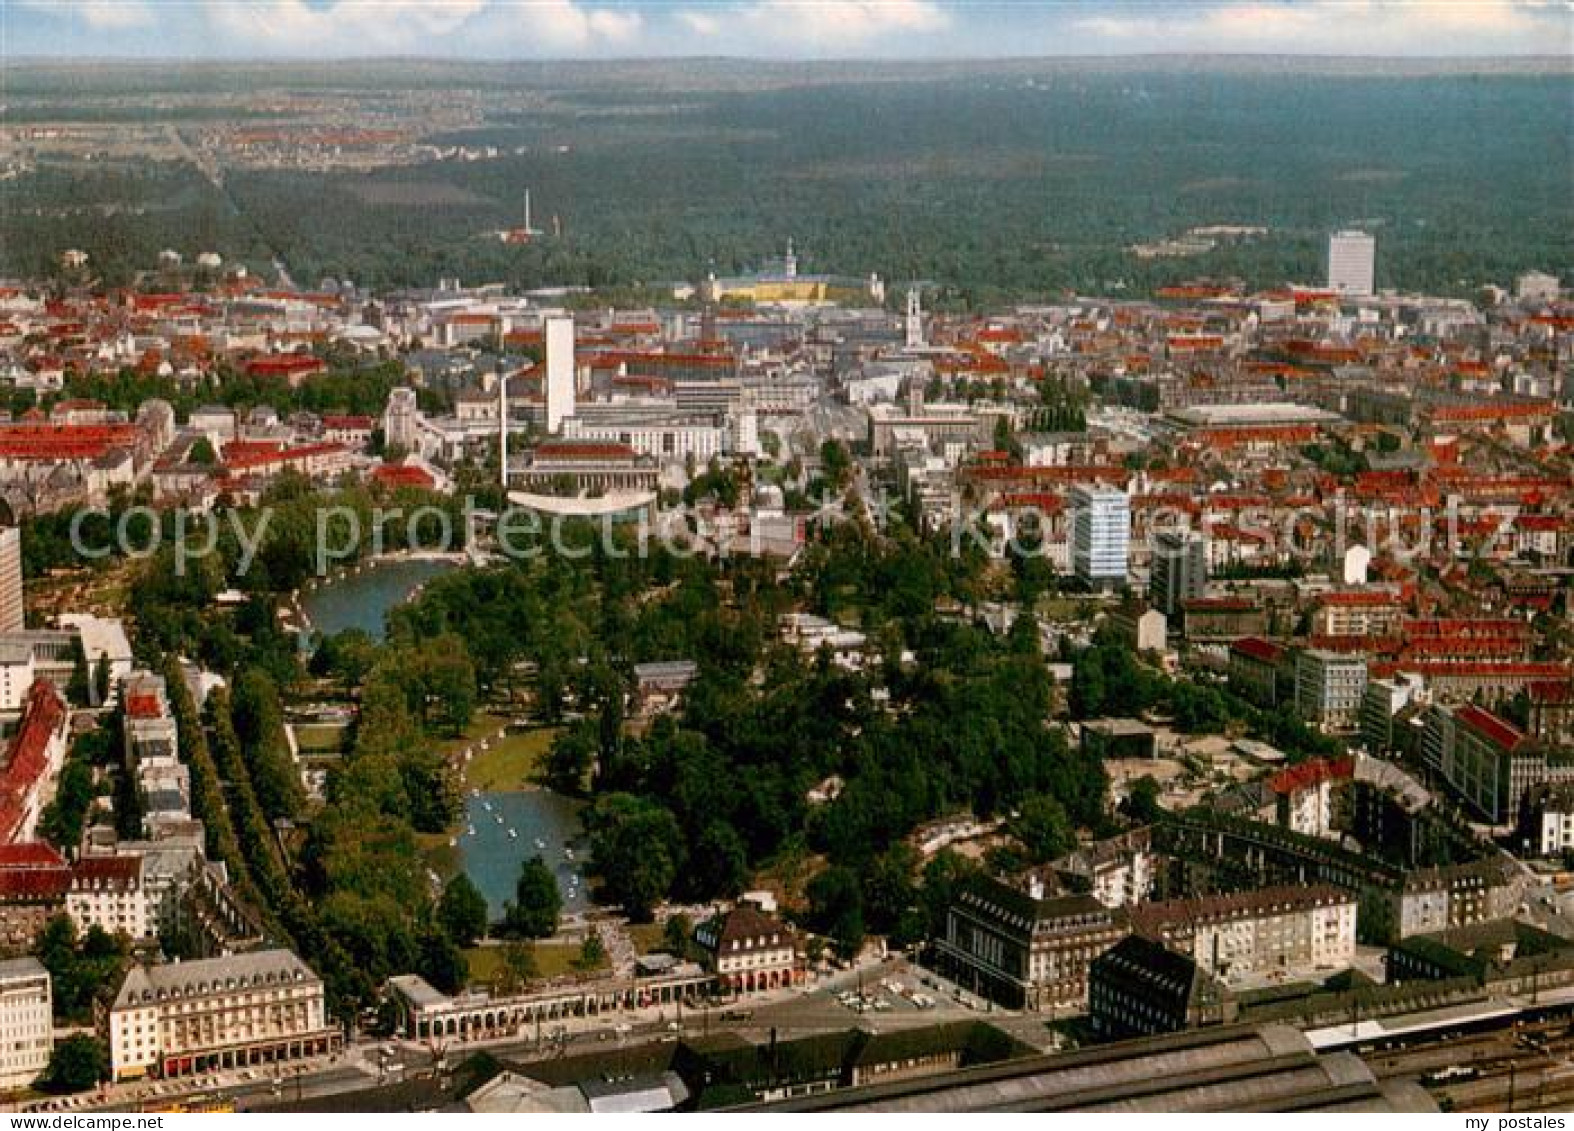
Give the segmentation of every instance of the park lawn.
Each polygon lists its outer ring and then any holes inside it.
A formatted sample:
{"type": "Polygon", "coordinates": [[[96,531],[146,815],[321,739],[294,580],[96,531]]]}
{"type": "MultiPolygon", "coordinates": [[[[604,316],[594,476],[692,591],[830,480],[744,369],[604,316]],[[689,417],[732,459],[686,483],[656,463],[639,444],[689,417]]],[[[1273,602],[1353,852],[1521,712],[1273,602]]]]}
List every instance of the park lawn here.
{"type": "Polygon", "coordinates": [[[495,733],[507,724],[508,718],[488,712],[478,712],[472,718],[463,735],[444,739],[439,748],[444,755],[454,754],[483,738],[495,733]]]}
{"type": "MultiPolygon", "coordinates": [[[[562,943],[547,941],[537,941],[530,945],[534,951],[539,980],[545,980],[579,972],[574,964],[580,953],[580,945],[576,943],[562,943]]],[[[494,980],[502,966],[504,946],[470,947],[463,952],[468,962],[469,980],[473,985],[486,985],[494,980]]],[[[606,970],[609,965],[609,960],[604,958],[596,970],[606,970]]]]}
{"type": "Polygon", "coordinates": [[[345,723],[294,723],[295,737],[302,755],[318,753],[342,753],[349,728],[345,723]]]}
{"type": "Polygon", "coordinates": [[[516,790],[535,782],[540,767],[558,731],[554,728],[541,728],[507,734],[487,750],[476,754],[465,766],[464,774],[466,787],[483,791],[516,790]]]}

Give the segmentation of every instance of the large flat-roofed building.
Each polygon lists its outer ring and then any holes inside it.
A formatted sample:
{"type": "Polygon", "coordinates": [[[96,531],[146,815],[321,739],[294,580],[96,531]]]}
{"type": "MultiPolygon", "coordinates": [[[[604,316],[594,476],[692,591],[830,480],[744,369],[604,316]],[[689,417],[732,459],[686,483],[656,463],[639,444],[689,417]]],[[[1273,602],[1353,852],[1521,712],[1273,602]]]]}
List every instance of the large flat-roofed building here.
{"type": "Polygon", "coordinates": [[[1340,422],[1340,415],[1326,410],[1293,402],[1256,402],[1245,404],[1209,404],[1188,406],[1170,410],[1165,417],[1171,424],[1186,429],[1219,430],[1317,426],[1340,422]]]}
{"type": "Polygon", "coordinates": [[[1126,582],[1129,560],[1130,519],[1129,498],[1124,490],[1101,485],[1077,484],[1068,495],[1073,517],[1072,563],[1076,577],[1094,589],[1116,588],[1126,582]]]}
{"type": "Polygon", "coordinates": [[[1110,910],[1091,895],[1051,895],[1035,880],[1024,890],[981,876],[964,887],[947,912],[945,935],[935,943],[939,967],[958,983],[1011,1008],[1083,1011],[1087,1005],[1088,970],[1091,961],[1126,934],[1110,910]]]}
{"type": "Polygon", "coordinates": [[[0,1089],[8,1090],[27,1087],[42,1075],[48,1064],[53,1046],[52,994],[50,974],[38,960],[32,956],[0,961],[0,1089]]]}
{"type": "Polygon", "coordinates": [[[168,1078],[259,1064],[275,1064],[325,1054],[340,1044],[340,1032],[326,1015],[323,982],[295,953],[279,949],[227,957],[153,966],[135,965],[129,970],[110,1011],[108,1021],[112,1073],[115,1080],[133,1079],[151,1074],[168,1078]]]}
{"type": "Polygon", "coordinates": [[[1545,749],[1513,725],[1474,704],[1453,708],[1437,705],[1427,710],[1421,742],[1424,759],[1438,771],[1452,793],[1475,812],[1498,826],[1516,821],[1526,792],[1551,779],[1574,780],[1574,770],[1558,767],[1558,773],[1550,770],[1545,749]]]}

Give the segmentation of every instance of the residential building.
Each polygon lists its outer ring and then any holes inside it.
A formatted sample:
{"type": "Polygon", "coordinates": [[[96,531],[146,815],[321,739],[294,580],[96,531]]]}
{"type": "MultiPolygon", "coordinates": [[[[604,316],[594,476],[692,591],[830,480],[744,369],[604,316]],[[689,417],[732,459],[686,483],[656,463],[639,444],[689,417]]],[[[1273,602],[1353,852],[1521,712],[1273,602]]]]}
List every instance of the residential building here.
{"type": "Polygon", "coordinates": [[[1107,621],[1115,636],[1135,652],[1163,652],[1167,644],[1167,619],[1164,613],[1136,602],[1132,602],[1110,612],[1107,621]]]}
{"type": "Polygon", "coordinates": [[[1151,828],[1142,827],[1120,835],[1081,846],[1055,864],[1061,876],[1073,878],[1104,906],[1111,908],[1125,907],[1146,902],[1153,893],[1163,861],[1153,850],[1151,828]]]}
{"type": "Polygon", "coordinates": [[[1180,614],[1183,601],[1204,596],[1207,575],[1207,540],[1200,534],[1167,531],[1156,534],[1153,539],[1150,569],[1149,601],[1169,618],[1180,614]]]}
{"type": "Polygon", "coordinates": [[[16,954],[28,951],[49,919],[64,912],[66,894],[71,882],[71,867],[57,851],[45,842],[31,841],[22,843],[0,844],[0,952],[16,954]]]}
{"type": "Polygon", "coordinates": [[[1326,885],[1272,887],[1239,893],[1147,903],[1129,910],[1133,930],[1192,958],[1207,973],[1230,980],[1262,973],[1340,969],[1348,967],[1355,956],[1357,896],[1352,892],[1326,885]]]}
{"type": "Polygon", "coordinates": [[[87,856],[73,864],[70,884],[66,896],[66,909],[81,931],[96,925],[111,934],[125,935],[134,944],[157,942],[159,934],[158,907],[149,905],[149,893],[143,879],[143,859],[140,855],[87,856]]]}
{"type": "Polygon", "coordinates": [[[1390,636],[1398,631],[1403,610],[1398,596],[1383,590],[1350,590],[1325,593],[1320,597],[1312,618],[1312,635],[1317,636],[1390,636]]]}
{"type": "Polygon", "coordinates": [[[1351,297],[1370,296],[1375,292],[1375,239],[1371,234],[1357,230],[1342,230],[1331,235],[1328,246],[1328,266],[1327,281],[1329,289],[1351,297]]]}
{"type": "Polygon", "coordinates": [[[50,974],[37,958],[29,956],[0,961],[0,1091],[24,1088],[35,1082],[47,1067],[53,1047],[52,989],[50,974]]]}
{"type": "Polygon", "coordinates": [[[1235,1017],[1235,1006],[1226,987],[1189,957],[1176,952],[1151,939],[1132,934],[1094,960],[1089,971],[1089,1009],[1092,1028],[1103,1039],[1120,1039],[1170,1033],[1227,1022],[1235,1017]]]}
{"type": "Polygon", "coordinates": [[[39,678],[29,690],[21,721],[6,750],[4,768],[0,772],[0,842],[13,843],[32,839],[43,808],[53,794],[54,784],[65,755],[70,712],[52,683],[39,678]]]}
{"type": "Polygon", "coordinates": [[[1195,598],[1182,601],[1182,619],[1184,635],[1190,640],[1226,640],[1246,636],[1259,636],[1268,631],[1268,613],[1262,605],[1242,597],[1225,596],[1195,598]]]}
{"type": "Polygon", "coordinates": [[[1232,690],[1259,706],[1271,708],[1277,705],[1280,676],[1286,665],[1287,653],[1283,646],[1260,637],[1248,636],[1232,641],[1228,656],[1228,676],[1232,690]]]}
{"type": "Polygon", "coordinates": [[[1353,780],[1355,764],[1351,757],[1333,759],[1313,758],[1280,771],[1269,778],[1267,784],[1275,800],[1277,824],[1304,835],[1337,838],[1339,834],[1334,825],[1336,784],[1347,784],[1353,780]]]}
{"type": "Polygon", "coordinates": [[[1296,712],[1306,721],[1325,730],[1346,730],[1357,724],[1367,679],[1366,661],[1359,655],[1346,655],[1323,650],[1310,649],[1298,653],[1295,664],[1296,712]]]}
{"type": "Polygon", "coordinates": [[[323,981],[290,950],[276,949],[235,956],[153,966],[133,965],[127,974],[108,1015],[112,1076],[117,1081],[152,1075],[170,1078],[261,1064],[273,1065],[328,1053],[342,1042],[339,1029],[326,1014],[323,981]]]}
{"type": "Polygon", "coordinates": [[[781,988],[797,982],[801,974],[794,932],[780,921],[748,905],[741,905],[701,924],[695,931],[695,942],[705,953],[721,987],[736,994],[781,988]]]}
{"type": "Polygon", "coordinates": [[[1078,484],[1072,487],[1069,498],[1073,514],[1073,569],[1077,578],[1096,590],[1120,587],[1126,582],[1129,560],[1130,516],[1129,499],[1125,491],[1109,486],[1078,484]]]}
{"type": "Polygon", "coordinates": [[[1522,808],[1521,831],[1522,841],[1530,851],[1544,857],[1562,856],[1574,851],[1574,784],[1564,783],[1555,786],[1543,784],[1532,789],[1525,797],[1522,808]]]}
{"type": "Polygon", "coordinates": [[[1087,1009],[1089,964],[1125,934],[1111,910],[1090,894],[1049,894],[1041,879],[1030,879],[1025,890],[986,876],[969,881],[948,909],[944,936],[935,943],[940,969],[959,984],[1013,1009],[1082,1011],[1087,1009]]]}

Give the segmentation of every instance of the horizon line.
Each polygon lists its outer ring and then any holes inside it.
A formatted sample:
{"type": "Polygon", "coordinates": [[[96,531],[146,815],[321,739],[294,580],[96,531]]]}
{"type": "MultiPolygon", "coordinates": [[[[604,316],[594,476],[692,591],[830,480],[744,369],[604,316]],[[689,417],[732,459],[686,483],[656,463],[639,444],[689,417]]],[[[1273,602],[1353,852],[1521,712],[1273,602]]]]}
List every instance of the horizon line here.
{"type": "Polygon", "coordinates": [[[1164,52],[1093,52],[1054,54],[975,55],[948,57],[929,55],[854,55],[798,56],[754,54],[697,54],[505,56],[398,54],[321,56],[297,54],[251,55],[28,54],[0,54],[0,67],[21,63],[140,65],[199,62],[220,65],[299,63],[322,65],[386,62],[456,64],[604,64],[706,62],[797,65],[896,64],[957,65],[1078,61],[1151,60],[1284,60],[1369,63],[1556,63],[1563,69],[1574,71],[1574,56],[1555,52],[1532,54],[1357,54],[1320,52],[1215,50],[1164,52]]]}

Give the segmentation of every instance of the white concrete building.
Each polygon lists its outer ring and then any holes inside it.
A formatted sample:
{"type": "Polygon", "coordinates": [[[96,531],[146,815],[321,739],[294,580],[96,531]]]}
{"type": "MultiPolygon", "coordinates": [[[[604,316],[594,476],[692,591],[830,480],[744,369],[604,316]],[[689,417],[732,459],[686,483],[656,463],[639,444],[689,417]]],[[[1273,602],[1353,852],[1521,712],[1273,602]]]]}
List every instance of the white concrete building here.
{"type": "Polygon", "coordinates": [[[43,1073],[48,1064],[53,1046],[52,993],[50,975],[38,959],[28,956],[0,962],[0,1089],[8,1090],[28,1087],[43,1073]]]}
{"type": "Polygon", "coordinates": [[[565,418],[574,416],[576,400],[575,326],[573,317],[565,315],[552,315],[545,319],[544,327],[546,375],[544,391],[546,403],[546,432],[556,435],[565,418]]]}
{"type": "Polygon", "coordinates": [[[1354,726],[1359,720],[1367,679],[1366,661],[1359,655],[1348,655],[1319,650],[1307,650],[1298,654],[1295,665],[1295,688],[1297,713],[1306,721],[1325,730],[1345,729],[1354,726]]]}
{"type": "Polygon", "coordinates": [[[1328,288],[1350,296],[1369,296],[1375,292],[1375,238],[1368,233],[1356,230],[1345,230],[1334,233],[1330,238],[1328,248],[1328,288]]]}
{"type": "Polygon", "coordinates": [[[1072,510],[1072,560],[1074,573],[1081,580],[1095,588],[1115,588],[1126,581],[1129,562],[1130,521],[1129,498],[1123,490],[1105,486],[1079,484],[1072,488],[1069,498],[1072,510]]]}

